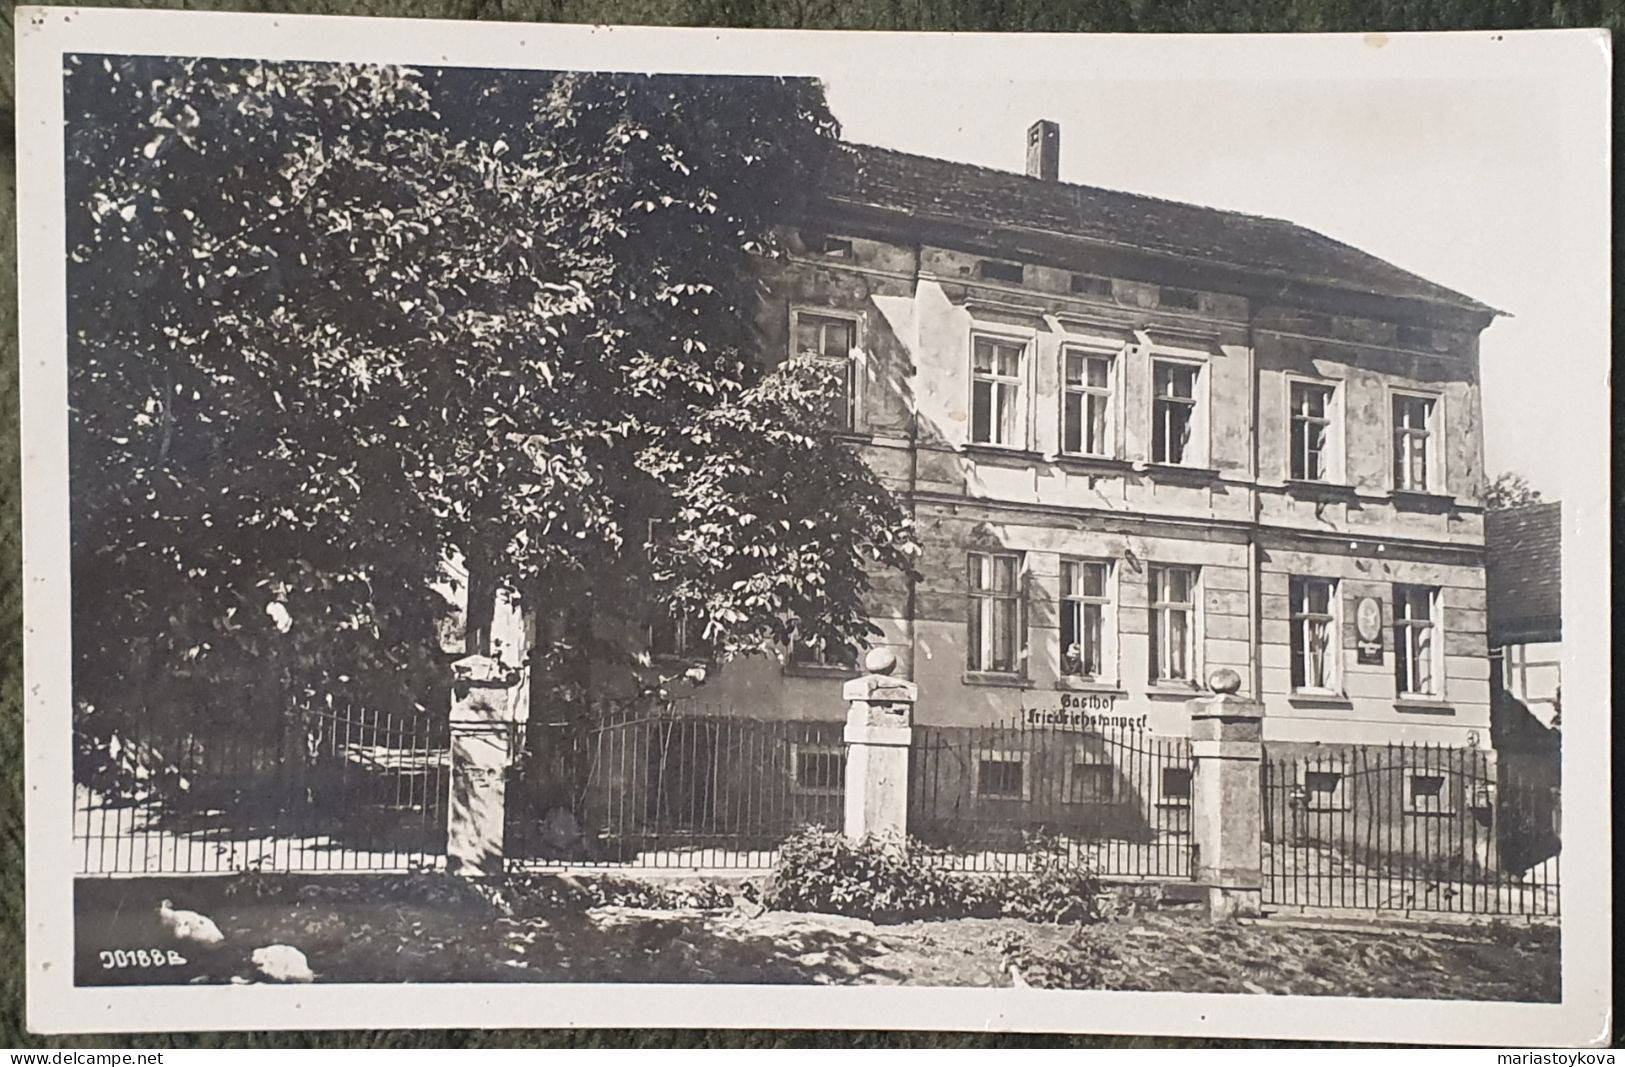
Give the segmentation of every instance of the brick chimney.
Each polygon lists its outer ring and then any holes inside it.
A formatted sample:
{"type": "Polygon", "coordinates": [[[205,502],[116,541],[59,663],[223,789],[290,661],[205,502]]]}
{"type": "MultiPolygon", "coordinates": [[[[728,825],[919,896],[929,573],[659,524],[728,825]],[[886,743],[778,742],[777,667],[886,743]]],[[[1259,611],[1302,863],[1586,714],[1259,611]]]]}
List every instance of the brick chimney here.
{"type": "Polygon", "coordinates": [[[1026,175],[1048,181],[1058,181],[1060,139],[1060,128],[1058,123],[1050,120],[1039,120],[1030,127],[1027,134],[1026,175]]]}

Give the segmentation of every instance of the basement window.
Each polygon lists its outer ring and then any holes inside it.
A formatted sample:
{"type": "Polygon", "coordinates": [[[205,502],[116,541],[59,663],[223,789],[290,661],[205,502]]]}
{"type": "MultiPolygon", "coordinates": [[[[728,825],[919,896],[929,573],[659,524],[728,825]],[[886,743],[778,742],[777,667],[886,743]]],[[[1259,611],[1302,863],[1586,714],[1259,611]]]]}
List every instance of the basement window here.
{"type": "Polygon", "coordinates": [[[1024,267],[1020,264],[989,260],[981,260],[978,264],[978,276],[982,279],[1020,285],[1024,280],[1024,267]]]}
{"type": "Polygon", "coordinates": [[[1192,770],[1187,767],[1168,767],[1163,770],[1160,779],[1160,789],[1159,802],[1166,805],[1188,805],[1191,799],[1192,783],[1192,770]]]}
{"type": "Polygon", "coordinates": [[[843,747],[838,745],[816,745],[792,743],[790,747],[793,792],[806,795],[839,795],[844,789],[845,757],[843,747]]]}
{"type": "Polygon", "coordinates": [[[973,796],[985,800],[1026,800],[1030,798],[1029,785],[1025,773],[1025,758],[1023,753],[1011,751],[983,751],[977,753],[975,775],[972,780],[973,796]]]}
{"type": "Polygon", "coordinates": [[[1405,791],[1406,811],[1412,814],[1450,814],[1453,810],[1447,778],[1444,772],[1429,770],[1409,773],[1405,780],[1405,791]]]}
{"type": "Polygon", "coordinates": [[[1111,763],[1089,758],[1087,753],[1080,753],[1065,767],[1064,802],[1071,804],[1113,804],[1116,800],[1117,770],[1111,763]]]}
{"type": "Polygon", "coordinates": [[[1192,290],[1168,287],[1163,287],[1160,291],[1159,303],[1161,307],[1194,311],[1200,309],[1200,298],[1198,293],[1192,290]]]}

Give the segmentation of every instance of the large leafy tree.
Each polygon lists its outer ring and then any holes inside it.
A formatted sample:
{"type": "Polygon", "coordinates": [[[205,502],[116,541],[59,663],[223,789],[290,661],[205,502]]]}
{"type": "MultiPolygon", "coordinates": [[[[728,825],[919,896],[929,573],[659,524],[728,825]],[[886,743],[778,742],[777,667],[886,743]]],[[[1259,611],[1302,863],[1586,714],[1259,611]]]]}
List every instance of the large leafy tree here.
{"type": "Polygon", "coordinates": [[[161,687],[184,675],[221,685],[361,686],[371,700],[424,700],[440,599],[430,586],[448,555],[527,599],[544,617],[540,684],[580,685],[588,662],[633,662],[636,640],[611,640],[593,616],[683,615],[720,658],[801,636],[833,646],[860,638],[866,568],[907,565],[912,536],[897,505],[859,460],[820,428],[824,380],[812,365],[763,366],[753,327],[761,297],[751,259],[774,254],[772,227],[813,184],[837,132],[816,83],[801,80],[546,74],[83,55],[68,66],[69,317],[76,696],[88,706],[117,707],[146,679],[161,687]]]}

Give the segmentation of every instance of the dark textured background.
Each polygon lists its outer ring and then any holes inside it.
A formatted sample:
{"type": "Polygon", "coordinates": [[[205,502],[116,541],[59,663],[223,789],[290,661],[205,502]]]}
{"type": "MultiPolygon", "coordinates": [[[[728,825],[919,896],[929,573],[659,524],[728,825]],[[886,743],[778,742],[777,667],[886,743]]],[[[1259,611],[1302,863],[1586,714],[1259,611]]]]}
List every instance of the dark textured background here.
{"type": "MultiPolygon", "coordinates": [[[[991,0],[450,0],[216,0],[212,2],[132,0],[109,6],[522,21],[832,29],[1066,32],[1281,32],[1512,29],[1605,26],[1617,32],[1625,25],[1625,0],[991,0]]],[[[1235,1043],[1141,1038],[845,1032],[563,1030],[349,1031],[43,1038],[27,1034],[23,1020],[23,914],[21,599],[18,466],[13,27],[12,4],[4,0],[0,18],[0,143],[4,151],[0,195],[0,344],[4,357],[0,371],[0,470],[0,778],[0,1047],[215,1047],[248,1045],[260,1047],[361,1046],[388,1047],[761,1047],[773,1045],[843,1047],[1193,1046],[1235,1043]]],[[[1620,72],[1615,68],[1615,115],[1620,107],[1620,72]]]]}

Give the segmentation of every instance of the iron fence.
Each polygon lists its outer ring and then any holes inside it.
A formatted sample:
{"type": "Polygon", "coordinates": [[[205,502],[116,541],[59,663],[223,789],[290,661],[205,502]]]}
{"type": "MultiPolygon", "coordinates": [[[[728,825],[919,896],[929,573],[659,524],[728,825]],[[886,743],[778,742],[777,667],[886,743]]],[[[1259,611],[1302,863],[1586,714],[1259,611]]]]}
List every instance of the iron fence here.
{"type": "Polygon", "coordinates": [[[959,870],[1025,870],[1040,853],[1069,864],[1088,864],[1104,875],[1183,878],[1191,876],[1190,808],[1192,763],[1187,739],[1157,736],[1133,725],[1081,730],[1033,722],[1025,715],[1000,725],[969,727],[916,726],[910,763],[909,832],[929,846],[936,862],[959,870]]]}
{"type": "Polygon", "coordinates": [[[1557,788],[1498,771],[1485,751],[1425,744],[1353,747],[1316,755],[1266,759],[1263,770],[1262,877],[1266,906],[1523,916],[1558,915],[1560,872],[1557,788]]]}
{"type": "Polygon", "coordinates": [[[531,724],[529,743],[517,764],[508,791],[507,853],[513,866],[615,865],[632,867],[763,868],[775,863],[778,845],[798,828],[815,824],[838,829],[843,819],[846,756],[841,722],[758,719],[711,706],[680,704],[567,722],[531,724]]]}
{"type": "Polygon", "coordinates": [[[160,874],[247,871],[410,870],[437,866],[443,857],[450,739],[445,717],[345,706],[310,706],[258,716],[201,703],[186,708],[138,709],[111,725],[89,720],[77,724],[73,838],[78,871],[83,874],[160,874]]]}

